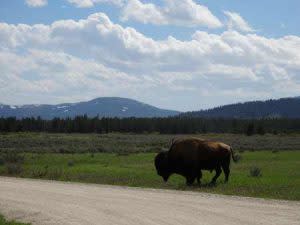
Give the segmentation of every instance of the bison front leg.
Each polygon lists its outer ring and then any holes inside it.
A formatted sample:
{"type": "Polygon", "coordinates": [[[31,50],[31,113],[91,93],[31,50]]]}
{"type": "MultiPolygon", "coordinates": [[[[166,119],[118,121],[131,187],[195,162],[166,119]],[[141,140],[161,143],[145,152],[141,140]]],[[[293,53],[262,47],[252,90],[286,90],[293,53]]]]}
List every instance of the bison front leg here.
{"type": "Polygon", "coordinates": [[[217,179],[220,175],[221,173],[221,169],[219,165],[216,169],[216,173],[214,177],[212,179],[210,183],[212,185],[214,185],[215,184],[217,179]]]}

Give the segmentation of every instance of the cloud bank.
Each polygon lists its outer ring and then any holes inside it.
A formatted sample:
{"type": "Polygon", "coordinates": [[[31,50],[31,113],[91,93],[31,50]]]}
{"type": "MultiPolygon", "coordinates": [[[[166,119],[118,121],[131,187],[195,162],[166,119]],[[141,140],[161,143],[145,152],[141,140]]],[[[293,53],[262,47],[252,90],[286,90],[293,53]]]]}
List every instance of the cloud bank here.
{"type": "Polygon", "coordinates": [[[225,99],[229,97],[233,102],[253,98],[266,98],[279,96],[300,95],[300,51],[300,37],[294,36],[286,36],[275,40],[254,34],[244,34],[230,29],[220,34],[211,34],[207,32],[197,31],[191,36],[190,40],[180,40],[170,36],[163,40],[155,40],[144,35],[131,27],[124,27],[111,21],[104,13],[96,13],[83,20],[61,20],[48,25],[33,25],[0,23],[0,94],[6,102],[17,103],[22,103],[25,97],[33,103],[42,103],[46,97],[51,102],[76,101],[101,96],[123,96],[135,98],[153,103],[153,99],[157,100],[156,105],[184,110],[201,108],[224,103],[225,99]],[[179,101],[185,102],[187,107],[177,108],[179,101]]]}

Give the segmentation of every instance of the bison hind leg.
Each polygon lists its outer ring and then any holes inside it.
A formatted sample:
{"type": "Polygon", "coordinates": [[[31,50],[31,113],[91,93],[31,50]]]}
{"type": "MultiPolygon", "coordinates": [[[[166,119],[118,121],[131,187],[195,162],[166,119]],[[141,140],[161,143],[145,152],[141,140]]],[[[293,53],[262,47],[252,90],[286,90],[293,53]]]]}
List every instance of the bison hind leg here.
{"type": "Polygon", "coordinates": [[[225,167],[222,167],[225,175],[225,183],[227,183],[228,182],[230,173],[230,169],[227,167],[223,168],[225,167]]]}
{"type": "Polygon", "coordinates": [[[217,166],[215,170],[216,170],[216,174],[215,175],[212,179],[210,183],[212,185],[214,185],[215,184],[217,179],[220,175],[222,171],[220,167],[221,166],[217,166]]]}
{"type": "Polygon", "coordinates": [[[225,183],[227,183],[229,179],[230,171],[230,158],[229,161],[222,164],[222,168],[224,172],[225,176],[225,183]]]}

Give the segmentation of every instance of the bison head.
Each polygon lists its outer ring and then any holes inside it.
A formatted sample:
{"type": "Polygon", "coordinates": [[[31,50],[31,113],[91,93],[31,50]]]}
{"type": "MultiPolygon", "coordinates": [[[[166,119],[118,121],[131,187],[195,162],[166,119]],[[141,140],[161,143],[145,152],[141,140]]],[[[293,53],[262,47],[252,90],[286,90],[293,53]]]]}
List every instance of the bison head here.
{"type": "Polygon", "coordinates": [[[164,181],[167,182],[169,177],[171,174],[169,169],[168,160],[168,156],[167,152],[162,152],[158,154],[157,155],[155,158],[155,165],[157,172],[158,175],[163,177],[164,181]]]}

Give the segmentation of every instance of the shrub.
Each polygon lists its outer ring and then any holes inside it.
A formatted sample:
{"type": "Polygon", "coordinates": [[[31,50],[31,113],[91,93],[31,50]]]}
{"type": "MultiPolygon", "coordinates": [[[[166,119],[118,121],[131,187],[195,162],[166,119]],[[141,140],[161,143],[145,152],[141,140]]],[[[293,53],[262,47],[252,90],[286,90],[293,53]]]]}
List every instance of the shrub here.
{"type": "Polygon", "coordinates": [[[261,124],[257,129],[257,133],[260,135],[265,135],[265,130],[263,126],[261,124]]]}
{"type": "Polygon", "coordinates": [[[250,168],[250,176],[253,177],[261,177],[262,176],[261,169],[258,167],[254,166],[250,168]]]}
{"type": "Polygon", "coordinates": [[[38,178],[42,178],[46,176],[48,171],[47,170],[46,166],[45,168],[36,168],[31,171],[31,177],[38,178]]]}
{"type": "Polygon", "coordinates": [[[23,170],[22,165],[24,161],[24,156],[20,154],[16,151],[9,151],[7,152],[1,156],[0,160],[0,164],[5,165],[7,173],[7,174],[12,175],[17,175],[23,172],[23,170]]]}
{"type": "Polygon", "coordinates": [[[127,151],[118,151],[117,154],[117,156],[127,156],[131,154],[127,151]]]}
{"type": "Polygon", "coordinates": [[[51,180],[56,180],[60,179],[63,175],[63,170],[60,168],[50,168],[52,169],[48,169],[47,177],[51,180]]]}
{"type": "Polygon", "coordinates": [[[69,160],[68,162],[68,166],[71,167],[73,167],[75,163],[74,160],[69,160]]]}
{"type": "Polygon", "coordinates": [[[239,154],[235,154],[235,156],[234,156],[236,160],[236,162],[239,162],[242,158],[243,157],[239,154]]]}
{"type": "Polygon", "coordinates": [[[251,136],[254,135],[255,131],[254,129],[254,125],[255,124],[252,123],[248,124],[248,125],[246,129],[246,132],[245,132],[247,136],[251,136]]]}
{"type": "Polygon", "coordinates": [[[23,170],[22,165],[19,163],[7,163],[6,165],[7,173],[11,175],[16,175],[20,174],[23,170]]]}
{"type": "Polygon", "coordinates": [[[65,154],[73,154],[74,152],[75,151],[71,148],[66,149],[64,148],[59,148],[58,151],[58,153],[65,154]]]}
{"type": "Polygon", "coordinates": [[[0,166],[4,165],[5,163],[4,157],[1,155],[0,156],[0,166]]]}
{"type": "Polygon", "coordinates": [[[20,154],[16,151],[8,151],[6,154],[5,153],[3,158],[5,163],[23,163],[24,161],[24,156],[20,154]]]}

